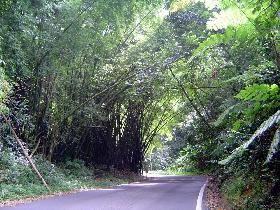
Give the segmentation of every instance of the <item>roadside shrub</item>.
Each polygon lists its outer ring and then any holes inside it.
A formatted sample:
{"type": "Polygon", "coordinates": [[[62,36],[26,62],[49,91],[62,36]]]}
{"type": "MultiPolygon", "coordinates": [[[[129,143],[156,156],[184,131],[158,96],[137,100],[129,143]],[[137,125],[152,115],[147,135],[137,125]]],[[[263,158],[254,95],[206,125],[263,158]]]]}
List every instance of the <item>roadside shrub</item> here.
{"type": "Polygon", "coordinates": [[[270,197],[269,196],[269,186],[265,181],[260,179],[253,175],[241,175],[230,178],[232,179],[227,180],[222,183],[222,192],[224,197],[228,202],[231,205],[232,209],[243,209],[256,210],[271,209],[275,209],[271,205],[271,201],[269,201],[270,197]]]}
{"type": "MultiPolygon", "coordinates": [[[[92,169],[86,167],[83,161],[78,160],[68,161],[62,164],[58,167],[57,165],[51,163],[42,156],[38,156],[32,157],[37,168],[45,179],[49,186],[52,192],[64,192],[82,189],[111,186],[125,182],[130,182],[129,178],[120,177],[107,173],[97,179],[94,178],[92,169]]],[[[45,188],[24,157],[11,149],[7,148],[4,149],[1,142],[0,147],[1,151],[0,156],[0,202],[3,201],[17,199],[34,196],[43,195],[48,193],[45,188]]]]}
{"type": "Polygon", "coordinates": [[[86,167],[84,161],[76,159],[72,161],[67,161],[63,164],[63,168],[66,175],[77,177],[89,177],[93,175],[93,172],[86,167]]]}

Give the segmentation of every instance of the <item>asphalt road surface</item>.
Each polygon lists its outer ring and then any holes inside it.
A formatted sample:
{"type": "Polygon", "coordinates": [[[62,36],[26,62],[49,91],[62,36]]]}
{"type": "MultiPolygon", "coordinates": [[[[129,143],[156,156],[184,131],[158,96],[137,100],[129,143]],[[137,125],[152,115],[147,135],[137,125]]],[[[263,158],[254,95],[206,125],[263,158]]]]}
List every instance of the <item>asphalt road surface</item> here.
{"type": "Polygon", "coordinates": [[[155,177],[150,177],[148,181],[123,185],[110,189],[100,189],[75,193],[68,195],[53,197],[44,200],[34,201],[30,203],[20,204],[14,207],[6,207],[0,208],[0,210],[205,210],[201,203],[203,199],[203,190],[205,186],[206,178],[198,176],[159,176],[155,177]]]}

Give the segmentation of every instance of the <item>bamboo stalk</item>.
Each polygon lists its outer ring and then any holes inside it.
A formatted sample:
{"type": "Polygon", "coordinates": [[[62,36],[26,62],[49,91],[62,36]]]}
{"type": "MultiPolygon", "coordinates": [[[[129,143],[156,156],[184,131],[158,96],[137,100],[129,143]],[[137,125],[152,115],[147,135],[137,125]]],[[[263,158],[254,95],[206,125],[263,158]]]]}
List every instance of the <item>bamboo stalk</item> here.
{"type": "Polygon", "coordinates": [[[28,154],[28,153],[24,147],[24,146],[19,138],[16,133],[12,126],[11,122],[8,120],[4,114],[1,114],[4,119],[4,120],[9,126],[11,130],[11,131],[15,138],[17,143],[18,143],[26,159],[27,159],[31,166],[34,171],[44,185],[45,187],[48,191],[48,192],[52,192],[51,191],[48,185],[36,167],[32,160],[28,154]]]}

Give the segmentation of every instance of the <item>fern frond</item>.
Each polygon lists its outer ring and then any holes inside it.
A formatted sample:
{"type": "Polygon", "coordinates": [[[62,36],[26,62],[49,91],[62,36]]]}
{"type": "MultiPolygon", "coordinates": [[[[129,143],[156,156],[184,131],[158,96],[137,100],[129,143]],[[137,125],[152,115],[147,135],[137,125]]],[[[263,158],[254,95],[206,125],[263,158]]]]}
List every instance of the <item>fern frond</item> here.
{"type": "Polygon", "coordinates": [[[237,105],[233,105],[229,107],[220,114],[218,118],[214,123],[213,121],[213,125],[216,127],[220,126],[224,121],[225,119],[237,105]]]}
{"type": "Polygon", "coordinates": [[[278,152],[280,143],[280,129],[279,127],[275,133],[273,140],[270,146],[270,149],[268,153],[267,158],[265,162],[265,164],[266,164],[272,161],[273,158],[276,153],[278,152]]]}
{"type": "Polygon", "coordinates": [[[242,155],[245,150],[249,150],[248,149],[252,144],[256,142],[263,133],[267,131],[274,125],[280,121],[280,110],[278,110],[275,114],[270,117],[269,118],[269,119],[262,123],[258,130],[253,134],[249,140],[239,147],[234,150],[232,154],[225,159],[221,161],[219,161],[219,164],[224,165],[228,164],[230,162],[239,155],[242,155]]]}

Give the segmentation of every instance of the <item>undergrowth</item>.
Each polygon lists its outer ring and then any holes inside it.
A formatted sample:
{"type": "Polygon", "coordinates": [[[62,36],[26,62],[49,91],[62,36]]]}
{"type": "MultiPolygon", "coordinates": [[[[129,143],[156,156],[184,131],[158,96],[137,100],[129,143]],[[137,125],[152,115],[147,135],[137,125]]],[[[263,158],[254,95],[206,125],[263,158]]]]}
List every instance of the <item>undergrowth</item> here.
{"type": "MultiPolygon", "coordinates": [[[[133,181],[136,177],[135,175],[127,173],[112,173],[98,170],[98,177],[95,169],[86,167],[83,162],[79,160],[67,161],[63,163],[55,165],[46,160],[41,156],[37,156],[33,158],[38,169],[50,187],[52,193],[73,191],[77,190],[112,186],[133,181]]],[[[39,196],[48,194],[48,191],[44,187],[29,165],[23,157],[16,155],[12,151],[4,150],[0,152],[0,203],[7,201],[20,199],[39,196]]]]}
{"type": "Polygon", "coordinates": [[[240,176],[231,177],[230,179],[226,180],[222,183],[221,190],[223,196],[232,209],[239,210],[243,209],[250,210],[275,210],[280,209],[280,197],[276,198],[273,198],[268,194],[270,186],[265,180],[262,180],[252,175],[251,176],[239,175],[240,176]]]}

